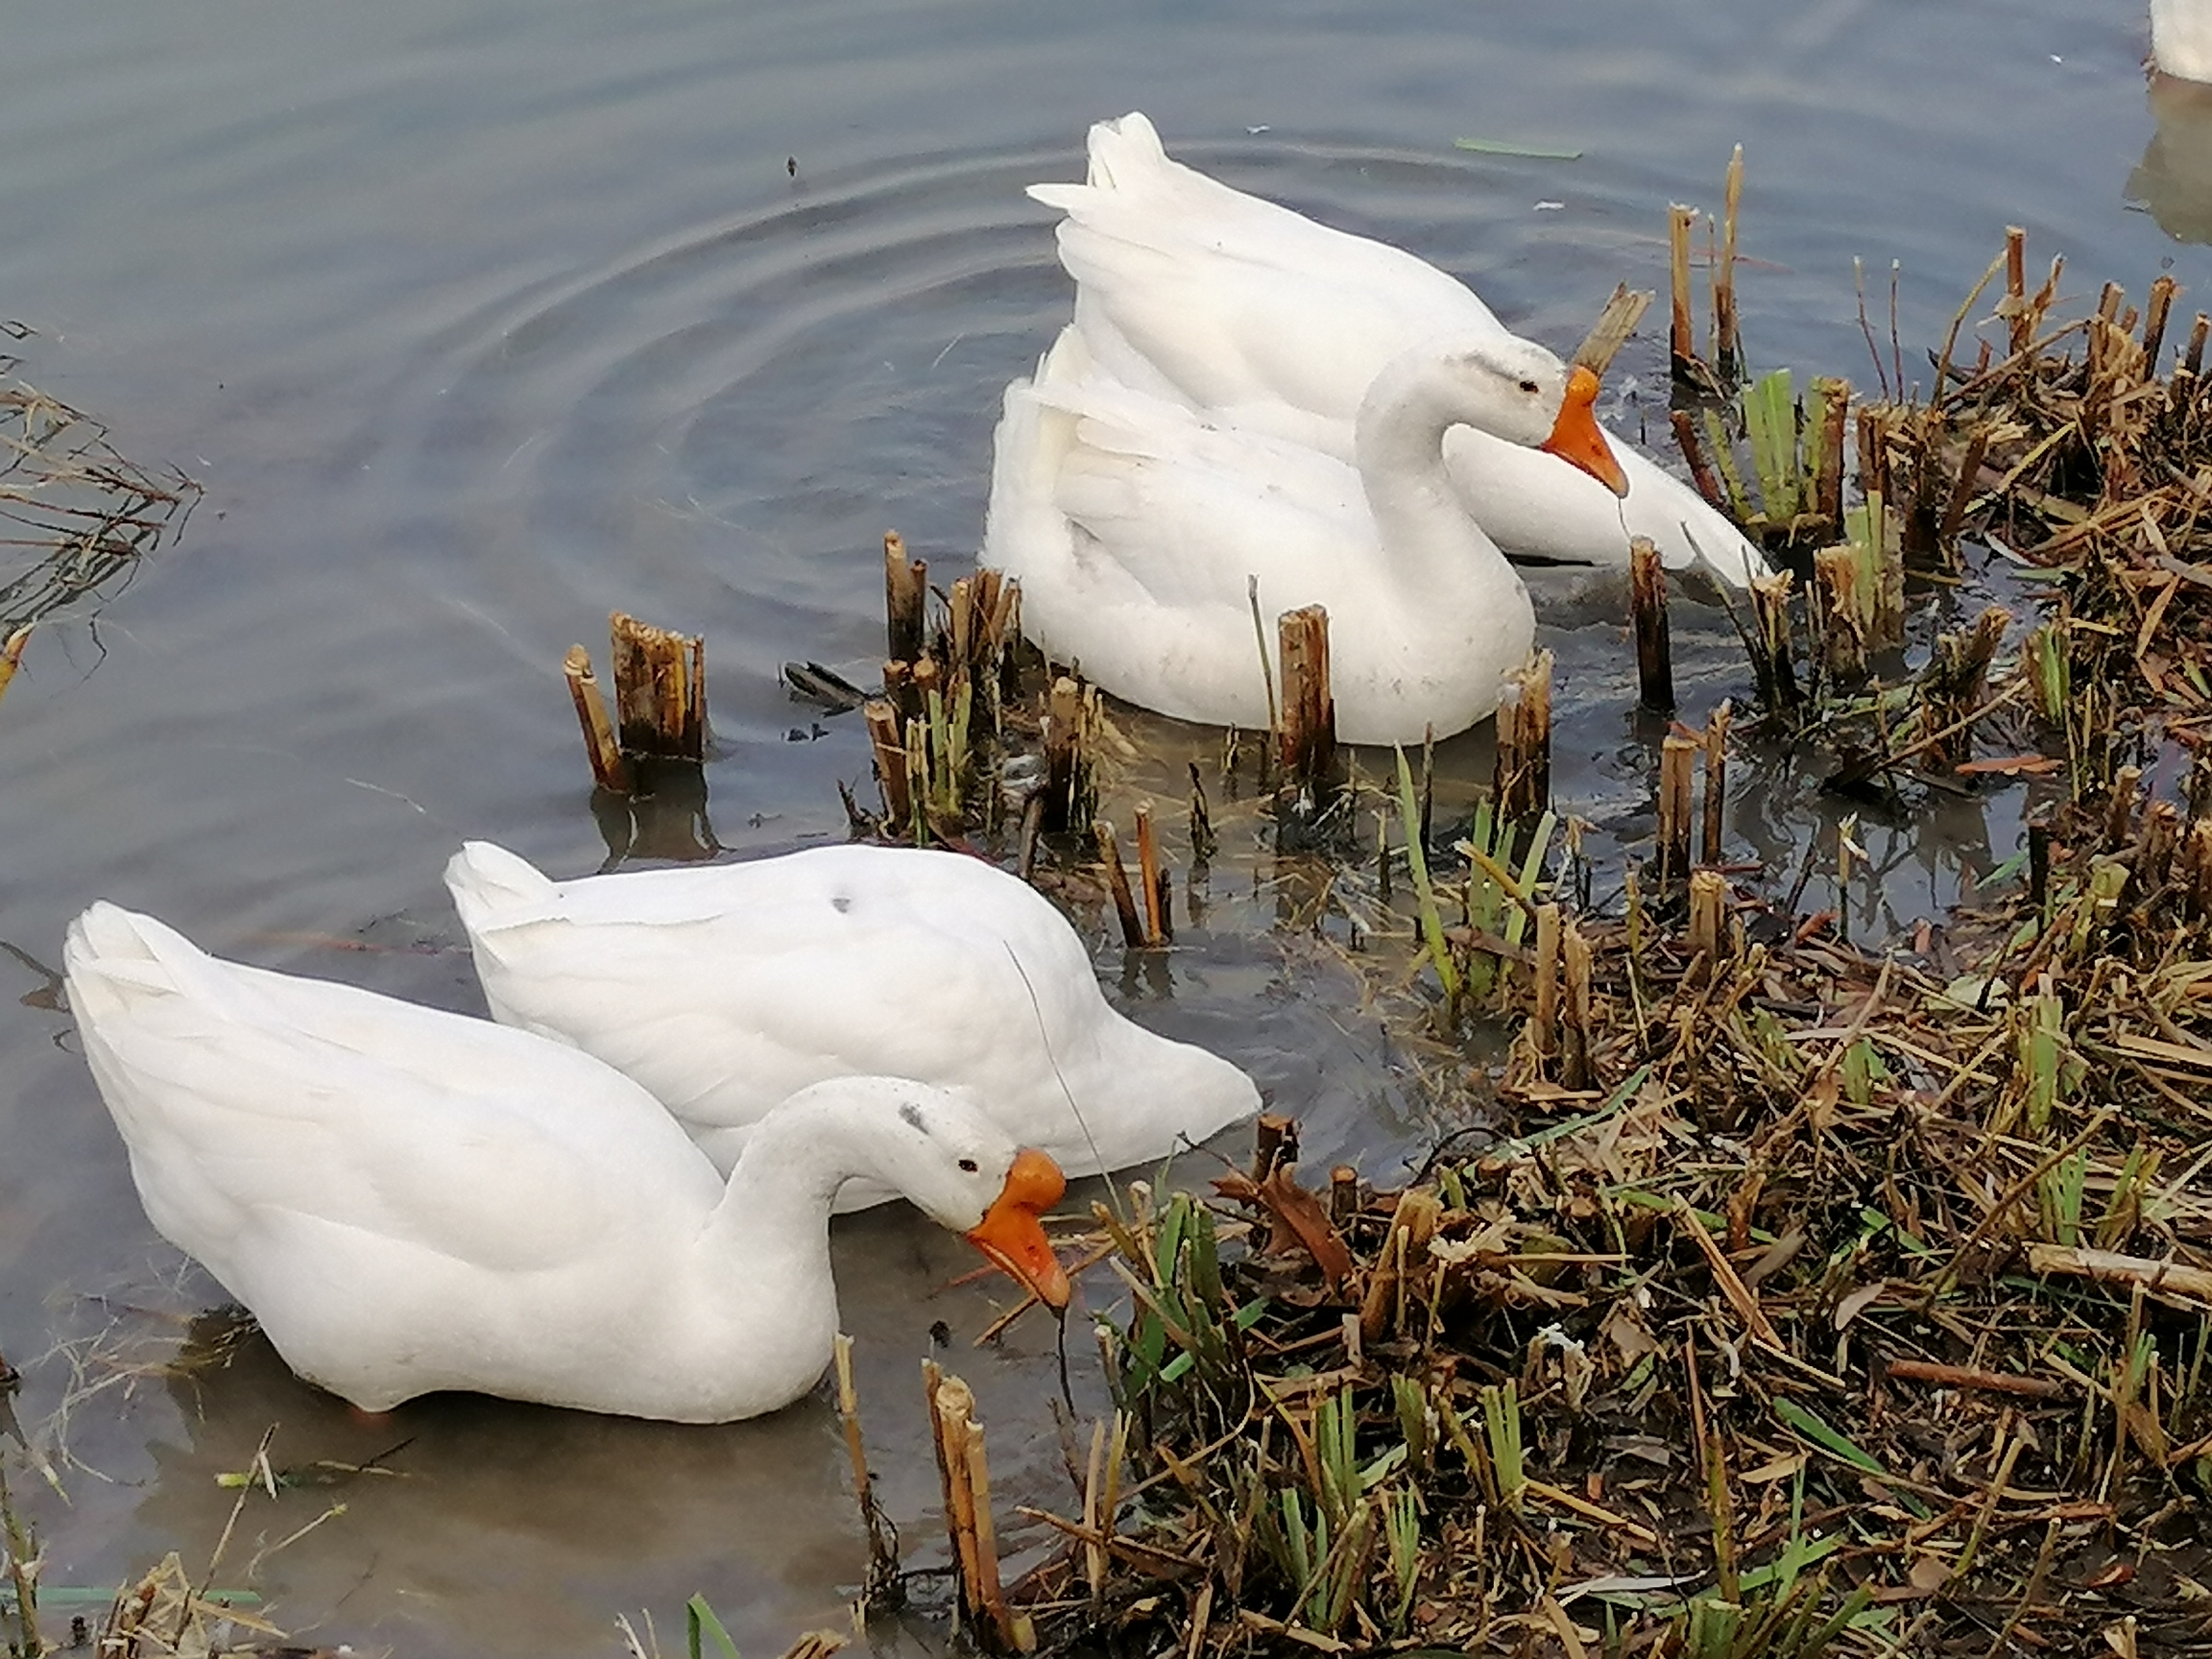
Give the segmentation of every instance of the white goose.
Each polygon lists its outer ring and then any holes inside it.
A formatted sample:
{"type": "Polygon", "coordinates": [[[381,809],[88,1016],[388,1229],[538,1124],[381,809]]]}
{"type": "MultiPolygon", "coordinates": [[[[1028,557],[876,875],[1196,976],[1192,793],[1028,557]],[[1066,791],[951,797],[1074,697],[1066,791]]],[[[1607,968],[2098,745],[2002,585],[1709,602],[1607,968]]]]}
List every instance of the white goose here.
{"type": "Polygon", "coordinates": [[[1470,422],[1512,445],[1542,446],[1616,489],[1626,485],[1591,414],[1598,381],[1535,345],[1500,332],[1414,347],[1377,374],[1357,419],[1357,468],[1297,444],[1207,422],[1180,404],[1145,396],[1092,369],[1085,332],[1065,329],[1034,378],[1009,386],[998,433],[982,561],[1021,579],[1025,632],[1118,697],[1188,720],[1265,729],[1269,715],[1249,583],[1265,618],[1315,602],[1329,611],[1331,673],[1338,735],[1357,743],[1414,742],[1462,730],[1495,711],[1504,674],[1524,661],[1533,638],[1534,615],[1524,582],[1463,505],[1443,459],[1447,430],[1470,422]]]}
{"type": "MultiPolygon", "coordinates": [[[[1096,1173],[1152,1161],[1258,1110],[1258,1092],[1243,1071],[1206,1050],[1142,1030],[1108,1006],[1086,950],[1065,918],[1026,882],[981,860],[947,852],[861,845],[828,846],[755,861],[623,872],[555,883],[518,856],[486,842],[467,843],[445,872],[494,1018],[581,1047],[647,1087],[721,1168],[735,1165],[768,1109],[789,1092],[847,1071],[909,1075],[963,1094],[1018,1142],[1040,1148],[1072,1172],[1096,1173]]],[[[852,1182],[839,1204],[851,1209],[894,1195],[886,1183],[852,1182]]]]}
{"type": "MultiPolygon", "coordinates": [[[[1028,194],[1068,215],[1057,228],[1061,260],[1077,283],[1074,322],[1100,371],[1136,390],[1181,402],[1212,419],[1354,460],[1356,416],[1374,378],[1398,354],[1438,336],[1513,338],[1478,296],[1447,274],[1398,249],[1334,229],[1225,185],[1169,158],[1149,120],[1137,112],[1090,129],[1087,182],[1035,184],[1028,194]]],[[[1462,427],[1446,441],[1453,481],[1486,534],[1510,557],[1570,564],[1625,565],[1630,535],[1649,536],[1670,567],[1700,566],[1738,588],[1768,566],[1743,536],[1696,493],[1625,443],[1610,445],[1628,484],[1624,500],[1555,458],[1462,427]]]]}
{"type": "Polygon", "coordinates": [[[728,1421],[776,1409],[810,1387],[829,1358],[838,1319],[826,1235],[832,1196],[854,1175],[889,1182],[1057,1309],[1069,1288],[1038,1220],[1064,1190],[1059,1170],[946,1093],[899,1078],[847,1077],[805,1091],[767,1115],[727,1183],[645,1091],[576,1049],[492,1023],[209,957],[160,923],[102,902],[71,924],[64,953],[67,987],[92,1073],[125,1142],[143,1206],[156,1228],[244,1302],[296,1372],[373,1412],[432,1390],[464,1389],[597,1411],[688,1422],[728,1421]]]}
{"type": "Polygon", "coordinates": [[[2205,0],[2150,0],[2151,59],[2153,66],[2165,75],[2199,83],[2212,82],[2212,5],[2205,0]]]}

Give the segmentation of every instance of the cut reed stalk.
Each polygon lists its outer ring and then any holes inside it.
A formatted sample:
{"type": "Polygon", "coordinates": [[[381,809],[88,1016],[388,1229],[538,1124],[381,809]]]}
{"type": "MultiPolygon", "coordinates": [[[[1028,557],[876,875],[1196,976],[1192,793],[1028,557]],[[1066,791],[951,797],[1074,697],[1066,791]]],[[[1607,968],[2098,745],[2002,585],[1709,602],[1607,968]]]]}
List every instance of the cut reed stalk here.
{"type": "Polygon", "coordinates": [[[1126,949],[1142,949],[1147,943],[1146,931],[1130,886],[1114,828],[1109,821],[1098,819],[1093,823],[1093,831],[1126,949]]]}
{"type": "Polygon", "coordinates": [[[1843,512],[1843,481],[1846,437],[1853,391],[1850,381],[1836,377],[1816,377],[1813,384],[1820,404],[1819,451],[1814,477],[1813,510],[1831,525],[1841,526],[1843,512]]]}
{"type": "Polygon", "coordinates": [[[904,721],[920,716],[924,712],[922,702],[915,690],[913,681],[914,663],[905,660],[887,660],[882,666],[883,696],[893,704],[902,727],[904,721]]]}
{"type": "Polygon", "coordinates": [[[4,1463],[0,1463],[0,1555],[5,1555],[8,1582],[12,1591],[16,1640],[10,1643],[9,1651],[37,1656],[49,1651],[40,1634],[36,1571],[40,1552],[35,1550],[17,1515],[8,1487],[4,1463]]]}
{"type": "Polygon", "coordinates": [[[1988,669],[2011,617],[2002,607],[1986,607],[1970,630],[1939,636],[1918,684],[1924,743],[1932,764],[1953,769],[1971,756],[1973,720],[1980,708],[1988,669]]]}
{"type": "Polygon", "coordinates": [[[1698,437],[1695,421],[1689,411],[1677,408],[1670,412],[1671,423],[1686,464],[1691,471],[1694,484],[1703,498],[1719,511],[1726,512],[1731,508],[1730,500],[1714,471],[1698,437]]]}
{"type": "Polygon", "coordinates": [[[1734,279],[1737,257],[1738,225],[1743,182],[1743,146],[1736,145],[1725,178],[1721,249],[1712,277],[1715,367],[1723,384],[1733,386],[1742,376],[1743,354],[1734,279]]]}
{"type": "Polygon", "coordinates": [[[1672,731],[1663,738],[1658,791],[1658,845],[1661,883],[1682,880],[1689,871],[1693,830],[1692,804],[1695,764],[1701,746],[1696,739],[1672,731]]]}
{"type": "Polygon", "coordinates": [[[1590,944],[1572,918],[1564,924],[1561,938],[1561,964],[1564,994],[1561,1012],[1560,1055],[1560,1082],[1569,1089],[1580,1091],[1593,1087],[1594,1024],[1593,952],[1590,944]]]}
{"type": "Polygon", "coordinates": [[[1134,810],[1144,914],[1144,944],[1150,948],[1160,948],[1171,941],[1172,929],[1166,872],[1162,866],[1150,808],[1141,805],[1134,810]]]}
{"type": "MultiPolygon", "coordinates": [[[[1085,1531],[1094,1541],[1102,1538],[1105,1529],[1101,1522],[1099,1500],[1107,1430],[1106,1419],[1094,1419],[1084,1482],[1082,1519],[1085,1531]]],[[[1087,1541],[1084,1546],[1085,1577],[1090,1593],[1092,1614],[1094,1619],[1102,1611],[1109,1553],[1102,1542],[1087,1541]]]]}
{"type": "Polygon", "coordinates": [[[1531,1039],[1539,1064],[1550,1064],[1560,1052],[1559,989],[1561,963],[1561,911],[1558,903],[1548,902],[1537,905],[1531,1039]]]}
{"type": "Polygon", "coordinates": [[[903,767],[910,815],[902,827],[902,832],[909,833],[917,846],[925,845],[928,837],[927,812],[930,794],[929,756],[929,727],[924,717],[909,717],[905,723],[903,749],[903,767]]]}
{"type": "Polygon", "coordinates": [[[2171,276],[2162,274],[2152,281],[2145,313],[2142,342],[2145,377],[2155,377],[2158,357],[2162,349],[2172,303],[2179,286],[2171,276]]]}
{"type": "Polygon", "coordinates": [[[1690,269],[1690,235],[1699,216],[1695,208],[1676,203],[1670,207],[1669,235],[1671,281],[1670,360],[1672,376],[1676,381],[1702,384],[1702,366],[1696,355],[1692,317],[1690,269]]]}
{"type": "Polygon", "coordinates": [[[1862,684],[1868,676],[1867,638],[1868,597],[1863,588],[1867,563],[1861,548],[1846,544],[1817,550],[1814,556],[1815,616],[1823,669],[1832,685],[1846,686],[1862,684]]]}
{"type": "MultiPolygon", "coordinates": [[[[1497,716],[1493,787],[1500,823],[1516,827],[1536,818],[1549,807],[1551,748],[1551,712],[1554,655],[1548,650],[1537,650],[1523,666],[1506,674],[1497,716]]],[[[1426,826],[1431,758],[1425,748],[1422,820],[1426,826]]]]}
{"type": "Polygon", "coordinates": [[[570,646],[565,660],[564,669],[596,786],[614,794],[628,795],[632,787],[632,774],[618,744],[600,683],[596,679],[588,651],[581,643],[570,646]]]}
{"type": "Polygon", "coordinates": [[[1630,607],[1638,667],[1641,707],[1655,713],[1671,713],[1675,706],[1672,677],[1666,573],[1655,544],[1648,538],[1635,537],[1630,543],[1630,607]]]}
{"type": "Polygon", "coordinates": [[[2032,336],[2033,320],[2028,308],[2025,285],[2025,228],[2009,225],[2006,231],[2006,297],[2000,307],[2000,314],[2008,324],[2008,349],[2015,354],[2025,350],[2032,336]]]}
{"type": "Polygon", "coordinates": [[[887,657],[894,661],[916,662],[926,654],[926,599],[927,591],[927,562],[909,558],[902,535],[891,530],[883,536],[887,627],[887,657]]]}
{"type": "Polygon", "coordinates": [[[1710,715],[1701,739],[1703,791],[1699,861],[1710,865],[1721,863],[1725,826],[1727,740],[1732,714],[1732,705],[1724,699],[1710,715]]]}
{"type": "Polygon", "coordinates": [[[1771,713],[1786,716],[1795,712],[1804,701],[1796,671],[1789,598],[1793,581],[1786,571],[1752,581],[1750,596],[1754,623],[1748,641],[1760,699],[1771,713]]]}
{"type": "Polygon", "coordinates": [[[1360,1183],[1357,1168],[1348,1165],[1333,1166],[1330,1174],[1330,1214],[1332,1221],[1340,1229],[1350,1224],[1361,1208],[1360,1183]]]}
{"type": "Polygon", "coordinates": [[[1286,786],[1310,792],[1317,805],[1334,790],[1336,781],[1335,716],[1330,678],[1328,617],[1325,608],[1315,605],[1283,613],[1278,622],[1283,698],[1279,763],[1286,786]]]}
{"type": "Polygon", "coordinates": [[[1359,1329],[1363,1342],[1371,1346],[1382,1341],[1387,1334],[1405,1334],[1408,1295],[1420,1284],[1427,1263],[1430,1244],[1444,1207],[1435,1193],[1424,1188],[1409,1188],[1400,1195],[1385,1239],[1363,1297],[1359,1316],[1359,1329]]]}
{"type": "Polygon", "coordinates": [[[1043,830],[1054,833],[1082,833],[1091,824],[1095,798],[1094,762],[1088,740],[1095,697],[1070,676],[1060,676],[1051,685],[1043,725],[1046,775],[1043,830]]]}
{"type": "Polygon", "coordinates": [[[2122,767],[2115,773],[2105,810],[2104,838],[2106,847],[2115,850],[2125,847],[2133,839],[2135,816],[2142,775],[2141,767],[2130,764],[2122,767]]]}
{"type": "Polygon", "coordinates": [[[869,1605],[888,1604],[895,1600],[900,1582],[896,1535],[876,1502],[864,1446],[852,1358],[853,1344],[849,1335],[839,1333],[833,1349],[839,1415],[854,1480],[855,1499],[868,1538],[869,1563],[864,1583],[864,1599],[869,1605]]]}
{"type": "Polygon", "coordinates": [[[703,763],[707,733],[704,638],[655,627],[617,611],[610,618],[615,710],[621,748],[626,755],[703,763]]]}
{"type": "Polygon", "coordinates": [[[888,699],[872,697],[863,706],[863,719],[868,733],[887,823],[903,828],[910,820],[913,806],[907,784],[906,757],[899,711],[888,699]]]}
{"type": "Polygon", "coordinates": [[[1653,299],[1651,292],[1629,290],[1624,283],[1618,283],[1599,316],[1570,360],[1572,365],[1587,368],[1602,377],[1620,349],[1633,334],[1653,299]]]}
{"type": "Polygon", "coordinates": [[[1298,1119],[1286,1114],[1262,1112],[1255,1121],[1255,1140],[1250,1180],[1255,1188],[1262,1187],[1279,1170],[1287,1170],[1295,1167],[1299,1153],[1298,1119]]]}
{"type": "Polygon", "coordinates": [[[2212,915],[2212,818],[2200,817],[2189,822],[2184,834],[2178,862],[2187,913],[2195,920],[2212,915]]]}
{"type": "Polygon", "coordinates": [[[982,1425],[975,1420],[973,1391],[960,1378],[945,1373],[933,1360],[924,1360],[924,1379],[945,1502],[945,1512],[959,1580],[963,1610],[979,1641],[1000,1652],[1027,1652],[1035,1647],[1027,1617],[1015,1615],[1004,1597],[990,1503],[990,1488],[982,1425]]]}
{"type": "Polygon", "coordinates": [[[1983,424],[1975,427],[1971,433],[1939,524],[1937,538],[1939,546],[1944,549],[1955,549],[1969,511],[1980,489],[1980,476],[1992,436],[1992,425],[1983,424]]]}
{"type": "Polygon", "coordinates": [[[2162,886],[2173,873],[2176,854],[2180,844],[2183,822],[2179,808],[2170,802],[2152,801],[2146,806],[2142,830],[2130,863],[2135,879],[2153,889],[2162,886]]]}
{"type": "Polygon", "coordinates": [[[1690,874],[1687,942],[1694,960],[1702,959],[1708,980],[1719,981],[1729,953],[1730,934],[1726,914],[1728,882],[1719,871],[1698,868],[1690,874]]]}

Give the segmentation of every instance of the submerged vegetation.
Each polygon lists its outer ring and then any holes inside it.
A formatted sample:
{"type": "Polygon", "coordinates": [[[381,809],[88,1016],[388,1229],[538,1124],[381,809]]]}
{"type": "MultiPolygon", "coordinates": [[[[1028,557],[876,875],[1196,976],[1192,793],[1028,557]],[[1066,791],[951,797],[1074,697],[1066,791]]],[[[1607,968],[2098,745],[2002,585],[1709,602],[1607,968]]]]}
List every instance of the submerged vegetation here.
{"type": "MultiPolygon", "coordinates": [[[[201,488],[179,471],[149,472],[115,452],[101,423],[13,377],[18,360],[0,350],[0,694],[12,680],[36,625],[60,613],[80,613],[129,581],[140,562],[179,532],[201,488]]],[[[29,330],[0,322],[0,338],[22,340],[29,330]]]]}

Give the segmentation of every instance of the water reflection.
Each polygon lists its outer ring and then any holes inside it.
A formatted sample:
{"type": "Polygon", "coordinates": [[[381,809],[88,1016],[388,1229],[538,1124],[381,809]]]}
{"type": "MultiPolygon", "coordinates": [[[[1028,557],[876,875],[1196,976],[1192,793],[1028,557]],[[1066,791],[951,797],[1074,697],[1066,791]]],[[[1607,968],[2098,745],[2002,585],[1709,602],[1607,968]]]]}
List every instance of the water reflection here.
{"type": "Polygon", "coordinates": [[[2176,240],[2193,244],[2212,244],[2212,85],[2153,74],[2148,88],[2148,103],[2156,127],[2139,162],[2127,181],[2126,194],[2145,205],[2161,228],[2176,240]]]}
{"type": "Polygon", "coordinates": [[[153,1536],[210,1549],[237,1494],[218,1477],[247,1469],[265,1431],[278,1424],[270,1457],[280,1474],[277,1495],[252,1494],[223,1581],[279,1583],[282,1610],[322,1611],[352,1640],[368,1634],[413,1650],[526,1651],[541,1644],[579,1652],[604,1642],[613,1611],[647,1595],[675,1601],[708,1582],[726,1610],[761,1600],[835,1609],[835,1584],[852,1576],[858,1558],[830,1560],[854,1526],[840,1477],[843,1451],[833,1413],[816,1399],[754,1424],[684,1429],[461,1395],[431,1396],[372,1420],[294,1377],[263,1336],[231,1312],[200,1317],[166,1384],[187,1431],[150,1447],[157,1470],[136,1516],[153,1536]],[[344,1508],[295,1543],[277,1545],[337,1505],[344,1508]]]}
{"type": "Polygon", "coordinates": [[[629,795],[595,787],[590,798],[590,812],[608,852],[599,873],[607,873],[637,857],[692,863],[712,858],[723,851],[708,817],[708,785],[704,767],[696,762],[656,757],[632,757],[631,763],[636,788],[629,795]]]}

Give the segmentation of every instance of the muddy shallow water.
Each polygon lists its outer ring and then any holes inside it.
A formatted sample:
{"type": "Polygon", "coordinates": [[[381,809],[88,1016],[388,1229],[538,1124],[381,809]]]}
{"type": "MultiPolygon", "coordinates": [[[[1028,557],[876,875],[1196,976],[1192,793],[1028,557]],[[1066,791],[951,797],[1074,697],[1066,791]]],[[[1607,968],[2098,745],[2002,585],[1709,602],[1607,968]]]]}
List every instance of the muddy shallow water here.
{"type": "MultiPolygon", "coordinates": [[[[45,975],[68,915],[98,895],[155,911],[216,950],[467,1009],[480,1007],[437,874],[461,836],[492,836],[565,875],[605,860],[558,663],[616,607],[709,636],[716,757],[709,772],[713,834],[735,853],[843,832],[835,783],[866,781],[862,733],[787,701],[775,667],[806,655],[864,677],[880,646],[876,538],[894,523],[944,572],[975,544],[998,389],[1046,344],[1068,302],[1027,180],[1076,176],[1084,123],[1141,106],[1183,156],[1345,227],[1385,236],[1464,275],[1522,330],[1570,348],[1616,280],[1663,287],[1665,204],[1714,201],[1730,144],[1746,144],[1744,328],[1755,360],[1871,380],[1850,262],[1864,257],[1878,325],[1897,259],[1903,341],[1935,341],[2011,222],[2029,226],[2034,258],[2064,251],[2076,289],[2175,272],[2187,308],[2212,297],[2212,99],[2142,83],[2140,17],[2125,5],[1715,4],[1281,9],[1057,12],[1003,3],[809,6],[205,5],[11,16],[0,55],[0,316],[29,324],[25,376],[108,421],[127,454],[183,467],[208,490],[185,535],[104,613],[38,635],[0,716],[0,1351],[26,1366],[25,1419],[44,1421],[73,1384],[123,1378],[71,1407],[69,1507],[33,1491],[52,1585],[109,1584],[170,1546],[204,1554],[229,1505],[212,1477],[241,1467],[273,1421],[279,1465],[388,1456],[387,1471],[251,1507],[224,1577],[250,1580],[291,1629],[421,1654],[611,1652],[613,1615],[707,1592],[752,1650],[839,1618],[861,1561],[832,1416],[819,1402],[724,1431],[674,1430],[462,1399],[425,1402],[374,1430],[288,1379],[262,1344],[188,1382],[114,1369],[169,1352],[219,1293],[152,1233],[45,975]],[[1455,151],[1458,136],[1581,154],[1572,161],[1455,151]],[[337,1500],[348,1511],[255,1562],[337,1500]]],[[[1312,938],[1247,826],[1212,874],[1206,916],[1166,965],[1130,966],[1091,913],[1101,974],[1141,1020],[1229,1052],[1308,1123],[1314,1157],[1358,1152],[1382,1173],[1429,1126],[1331,938],[1312,938]]],[[[837,1260],[888,1507],[926,1554],[935,1499],[913,1368],[940,1319],[983,1404],[1008,1502],[1063,1500],[1048,1423],[1050,1333],[1029,1324],[980,1355],[965,1346],[1001,1299],[953,1240],[902,1213],[841,1224],[837,1260]]],[[[1562,667],[1556,795],[1616,840],[1647,834],[1654,730],[1627,712],[1630,670],[1606,588],[1550,582],[1538,599],[1562,667]]],[[[2014,850],[2018,788],[1861,833],[1886,876],[1851,896],[1862,937],[1907,921],[2014,850]]],[[[1787,863],[1822,809],[1780,774],[1743,781],[1731,830],[1744,854],[1787,863]]],[[[1725,617],[1693,605],[1674,619],[1685,716],[1747,687],[1725,617]]],[[[1181,759],[1211,737],[1133,717],[1142,760],[1122,786],[1179,799],[1181,759]]],[[[1647,333],[1613,373],[1616,397],[1664,399],[1662,342],[1647,333]]],[[[1447,780],[1486,778],[1486,739],[1444,746],[1447,780]]]]}

